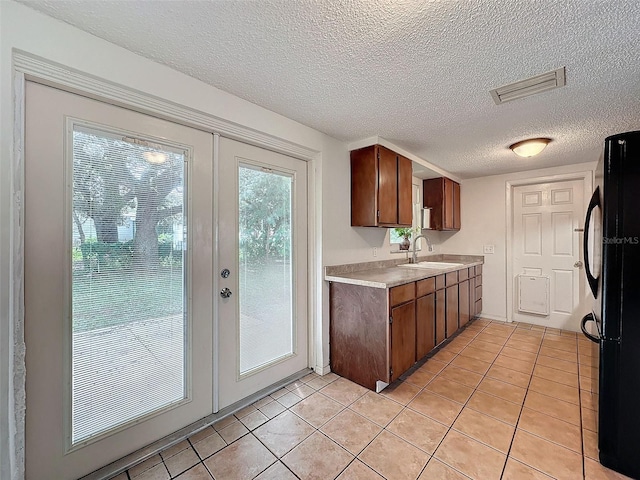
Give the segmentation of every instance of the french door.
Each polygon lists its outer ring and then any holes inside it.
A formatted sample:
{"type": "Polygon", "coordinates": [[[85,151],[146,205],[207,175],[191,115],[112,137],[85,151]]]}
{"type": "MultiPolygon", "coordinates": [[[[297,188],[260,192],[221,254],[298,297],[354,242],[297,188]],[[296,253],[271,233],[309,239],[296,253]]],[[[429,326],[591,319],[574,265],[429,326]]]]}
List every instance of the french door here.
{"type": "Polygon", "coordinates": [[[220,409],[308,367],[307,288],[307,165],[303,161],[223,138],[219,141],[218,214],[214,213],[214,135],[36,83],[26,82],[25,121],[25,204],[24,247],[26,371],[26,478],[76,479],[212,413],[216,394],[220,409]],[[220,378],[215,391],[213,379],[215,370],[220,378]],[[215,275],[220,289],[213,291],[215,275]],[[217,315],[217,342],[213,343],[217,315]],[[217,217],[218,237],[214,241],[217,217]]]}
{"type": "Polygon", "coordinates": [[[212,412],[213,330],[212,272],[214,247],[212,231],[213,135],[28,81],[26,88],[25,203],[25,296],[26,380],[26,474],[28,479],[76,479],[205,416],[212,412]]]}
{"type": "Polygon", "coordinates": [[[307,259],[307,164],[303,161],[228,139],[221,138],[219,150],[219,273],[220,297],[218,301],[220,346],[219,353],[219,407],[223,408],[308,366],[307,259]]]}

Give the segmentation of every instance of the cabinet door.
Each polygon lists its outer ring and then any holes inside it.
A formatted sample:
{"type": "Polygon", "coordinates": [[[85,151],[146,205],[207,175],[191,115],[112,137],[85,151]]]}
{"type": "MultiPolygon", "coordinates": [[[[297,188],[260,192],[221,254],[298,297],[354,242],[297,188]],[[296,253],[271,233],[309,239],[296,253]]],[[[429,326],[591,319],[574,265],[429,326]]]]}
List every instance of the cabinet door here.
{"type": "Polygon", "coordinates": [[[415,300],[391,309],[391,315],[393,320],[390,326],[391,335],[390,367],[392,371],[390,382],[394,381],[414,364],[416,352],[416,333],[415,300]]]}
{"type": "MultiPolygon", "coordinates": [[[[474,315],[479,316],[482,310],[482,275],[475,276],[475,302],[474,315]]],[[[476,272],[478,272],[478,267],[480,267],[480,272],[482,267],[483,266],[476,266],[476,272]]]]}
{"type": "Polygon", "coordinates": [[[365,147],[365,148],[352,151],[350,156],[351,164],[351,226],[377,226],[377,202],[378,172],[376,152],[375,146],[365,147]]]}
{"type": "Polygon", "coordinates": [[[445,288],[436,291],[436,310],[435,315],[436,331],[435,336],[437,345],[444,341],[446,337],[446,299],[445,288]]]}
{"type": "Polygon", "coordinates": [[[454,228],[454,182],[448,178],[444,178],[444,189],[443,202],[444,212],[443,225],[443,229],[450,230],[454,228]]]}
{"type": "MultiPolygon", "coordinates": [[[[378,220],[378,224],[397,224],[398,220],[398,199],[397,195],[398,189],[397,160],[397,155],[392,151],[383,147],[379,147],[378,174],[378,209],[379,213],[378,220]]],[[[408,192],[412,193],[410,187],[408,192]]]]}
{"type": "Polygon", "coordinates": [[[470,284],[468,280],[460,283],[459,286],[459,326],[461,327],[467,324],[471,317],[470,313],[470,284]]]}
{"type": "Polygon", "coordinates": [[[458,284],[446,288],[446,334],[447,338],[451,337],[457,330],[459,326],[458,292],[458,284]]]}
{"type": "Polygon", "coordinates": [[[432,293],[418,298],[416,302],[416,361],[428,354],[435,346],[435,332],[436,310],[436,294],[432,293]]]}
{"type": "Polygon", "coordinates": [[[397,214],[398,216],[397,223],[401,225],[408,226],[412,226],[413,214],[412,187],[412,164],[410,160],[401,156],[397,156],[397,163],[398,187],[397,198],[398,210],[397,214]]]}
{"type": "Polygon", "coordinates": [[[444,177],[438,177],[440,178],[428,179],[423,180],[423,207],[430,209],[429,222],[428,228],[434,230],[443,230],[444,204],[443,200],[444,184],[444,177]]]}
{"type": "Polygon", "coordinates": [[[453,186],[453,224],[452,228],[458,231],[461,227],[461,220],[460,215],[461,217],[460,198],[460,186],[457,182],[452,182],[453,186]]]}

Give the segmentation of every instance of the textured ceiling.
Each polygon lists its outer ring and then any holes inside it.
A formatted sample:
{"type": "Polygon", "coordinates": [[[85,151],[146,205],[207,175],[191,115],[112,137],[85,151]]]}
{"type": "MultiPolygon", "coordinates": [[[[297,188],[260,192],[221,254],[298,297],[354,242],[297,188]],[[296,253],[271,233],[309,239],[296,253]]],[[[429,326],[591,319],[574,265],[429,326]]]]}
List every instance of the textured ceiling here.
{"type": "Polygon", "coordinates": [[[214,0],[208,1],[20,0],[27,5],[123,47],[342,140],[350,142],[377,135],[463,178],[598,160],[606,135],[640,129],[640,2],[636,0],[429,0],[214,0]],[[490,89],[566,65],[567,87],[496,106],[488,93],[490,89]],[[555,141],[536,159],[521,159],[506,149],[511,143],[532,136],[548,136],[555,141]]]}

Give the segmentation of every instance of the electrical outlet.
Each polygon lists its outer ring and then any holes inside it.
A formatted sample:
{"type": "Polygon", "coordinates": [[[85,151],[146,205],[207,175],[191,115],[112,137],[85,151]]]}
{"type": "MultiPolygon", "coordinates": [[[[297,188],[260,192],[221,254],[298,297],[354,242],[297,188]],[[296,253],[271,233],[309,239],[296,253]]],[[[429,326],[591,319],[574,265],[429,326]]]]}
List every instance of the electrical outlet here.
{"type": "Polygon", "coordinates": [[[377,247],[373,247],[373,257],[377,257],[377,247]]]}
{"type": "Polygon", "coordinates": [[[483,248],[483,253],[486,254],[494,254],[495,252],[495,245],[484,245],[483,248]]]}

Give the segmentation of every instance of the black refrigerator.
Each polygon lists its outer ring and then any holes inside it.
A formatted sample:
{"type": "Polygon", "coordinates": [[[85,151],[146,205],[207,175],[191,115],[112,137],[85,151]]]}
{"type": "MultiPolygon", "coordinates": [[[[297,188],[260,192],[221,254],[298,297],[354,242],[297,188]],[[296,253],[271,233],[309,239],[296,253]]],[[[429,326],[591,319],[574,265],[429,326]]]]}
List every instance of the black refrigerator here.
{"type": "Polygon", "coordinates": [[[589,285],[595,299],[592,312],[582,320],[582,331],[592,341],[599,354],[598,385],[598,445],[601,464],[633,478],[640,478],[640,130],[608,137],[605,141],[604,155],[598,165],[595,176],[596,186],[587,211],[584,234],[585,269],[589,285]]]}

